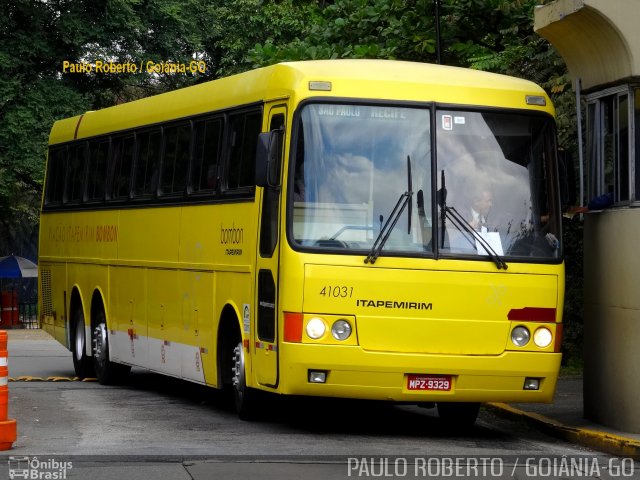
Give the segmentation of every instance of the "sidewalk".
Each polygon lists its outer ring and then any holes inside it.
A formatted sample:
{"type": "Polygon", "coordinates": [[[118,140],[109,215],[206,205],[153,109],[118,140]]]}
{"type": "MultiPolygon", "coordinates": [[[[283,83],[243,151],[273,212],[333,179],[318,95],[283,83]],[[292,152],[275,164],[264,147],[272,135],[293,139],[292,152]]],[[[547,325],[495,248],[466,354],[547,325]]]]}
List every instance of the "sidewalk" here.
{"type": "MultiPolygon", "coordinates": [[[[510,404],[494,403],[484,404],[486,408],[498,415],[519,421],[524,421],[548,434],[566,441],[618,456],[633,456],[640,459],[640,435],[612,429],[583,418],[583,380],[581,376],[568,376],[559,378],[554,401],[550,404],[510,404]]],[[[74,375],[71,353],[42,330],[8,330],[9,340],[10,378],[16,381],[43,380],[56,381],[73,379],[74,375]],[[48,357],[46,371],[42,370],[42,357],[48,357]],[[30,340],[23,344],[20,340],[30,340]]]]}
{"type": "Polygon", "coordinates": [[[75,375],[71,353],[63,346],[56,341],[46,332],[40,329],[8,329],[9,373],[10,380],[36,380],[59,379],[67,378],[72,379],[75,375]]]}
{"type": "Polygon", "coordinates": [[[492,403],[484,405],[496,414],[506,417],[523,420],[548,434],[566,441],[618,456],[633,456],[640,459],[640,435],[616,430],[588,420],[583,417],[583,376],[568,376],[559,378],[553,404],[512,404],[492,403]]]}

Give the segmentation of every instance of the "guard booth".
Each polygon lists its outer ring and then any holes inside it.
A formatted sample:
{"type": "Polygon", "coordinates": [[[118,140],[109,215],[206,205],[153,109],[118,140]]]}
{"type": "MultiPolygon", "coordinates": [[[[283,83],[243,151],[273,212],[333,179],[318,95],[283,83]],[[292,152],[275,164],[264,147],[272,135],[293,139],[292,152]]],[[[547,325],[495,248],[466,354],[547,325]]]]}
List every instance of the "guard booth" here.
{"type": "Polygon", "coordinates": [[[582,127],[585,133],[584,154],[584,179],[586,201],[598,197],[604,210],[586,212],[584,223],[584,311],[584,413],[586,418],[627,432],[640,433],[640,409],[636,406],[640,393],[640,88],[640,0],[558,0],[535,9],[535,31],[551,42],[564,59],[582,99],[584,120],[582,127]]]}

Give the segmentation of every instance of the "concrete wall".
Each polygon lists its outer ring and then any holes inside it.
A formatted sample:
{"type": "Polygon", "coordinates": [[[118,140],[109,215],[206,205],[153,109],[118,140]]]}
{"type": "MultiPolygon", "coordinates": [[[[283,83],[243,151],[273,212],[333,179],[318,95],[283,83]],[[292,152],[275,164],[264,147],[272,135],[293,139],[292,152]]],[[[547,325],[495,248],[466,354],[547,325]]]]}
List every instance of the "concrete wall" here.
{"type": "Polygon", "coordinates": [[[584,408],[585,417],[606,425],[628,432],[640,433],[640,411],[638,405],[640,397],[640,233],[639,210],[626,208],[585,214],[584,247],[585,310],[584,327],[584,408]]]}
{"type": "Polygon", "coordinates": [[[534,30],[553,44],[564,59],[573,78],[581,78],[583,88],[587,89],[620,81],[622,79],[640,76],[640,30],[637,25],[640,14],[640,0],[558,0],[547,5],[538,7],[535,12],[534,30]]]}

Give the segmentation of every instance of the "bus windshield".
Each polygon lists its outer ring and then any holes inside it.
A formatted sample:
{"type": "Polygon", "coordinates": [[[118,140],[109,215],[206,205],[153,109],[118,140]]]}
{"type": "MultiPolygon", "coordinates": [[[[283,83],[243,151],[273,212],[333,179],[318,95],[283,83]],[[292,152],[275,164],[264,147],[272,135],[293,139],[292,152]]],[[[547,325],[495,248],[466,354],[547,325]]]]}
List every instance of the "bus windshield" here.
{"type": "Polygon", "coordinates": [[[555,181],[553,121],[547,116],[508,113],[437,110],[435,128],[431,123],[430,108],[309,103],[302,108],[297,125],[293,179],[290,183],[290,230],[293,242],[299,248],[322,249],[345,253],[368,253],[402,195],[409,196],[407,205],[385,242],[380,255],[464,257],[490,255],[486,248],[508,258],[551,259],[560,257],[560,235],[557,200],[549,194],[555,181]],[[434,163],[431,145],[434,127],[437,149],[434,163]],[[456,213],[464,219],[462,224],[449,218],[456,213]]]}

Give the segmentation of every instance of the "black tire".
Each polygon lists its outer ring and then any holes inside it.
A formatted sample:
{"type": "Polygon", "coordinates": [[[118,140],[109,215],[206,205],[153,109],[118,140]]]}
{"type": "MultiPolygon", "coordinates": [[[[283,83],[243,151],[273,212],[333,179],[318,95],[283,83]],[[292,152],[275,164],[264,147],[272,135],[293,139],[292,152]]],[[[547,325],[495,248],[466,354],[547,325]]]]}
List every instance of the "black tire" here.
{"type": "Polygon", "coordinates": [[[70,337],[71,348],[74,368],[76,376],[82,379],[95,377],[95,373],[92,358],[86,354],[86,343],[85,326],[83,309],[81,305],[77,305],[74,310],[73,316],[71,320],[70,337]]]}
{"type": "Polygon", "coordinates": [[[439,416],[447,425],[456,430],[467,430],[472,428],[476,421],[480,407],[480,403],[470,402],[443,402],[437,404],[437,408],[439,416]]]}
{"type": "Polygon", "coordinates": [[[249,421],[258,418],[260,412],[258,398],[258,391],[246,386],[246,372],[244,358],[244,349],[242,341],[239,341],[231,351],[231,377],[235,408],[240,419],[249,421]]]}
{"type": "Polygon", "coordinates": [[[105,385],[111,385],[121,383],[125,380],[129,374],[131,367],[109,361],[109,345],[108,332],[106,324],[106,317],[104,312],[101,307],[97,312],[93,324],[92,340],[93,344],[93,357],[96,376],[100,384],[105,385]]]}

